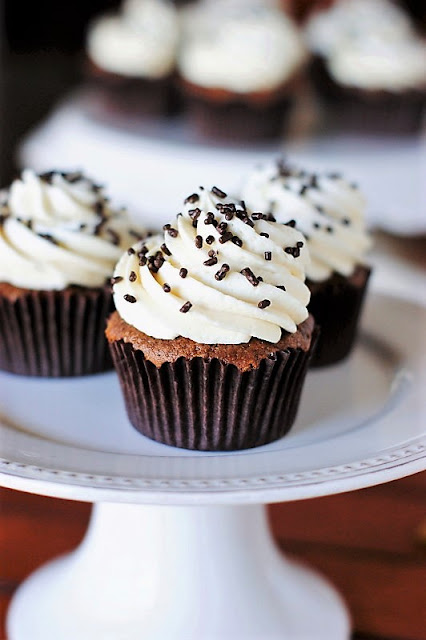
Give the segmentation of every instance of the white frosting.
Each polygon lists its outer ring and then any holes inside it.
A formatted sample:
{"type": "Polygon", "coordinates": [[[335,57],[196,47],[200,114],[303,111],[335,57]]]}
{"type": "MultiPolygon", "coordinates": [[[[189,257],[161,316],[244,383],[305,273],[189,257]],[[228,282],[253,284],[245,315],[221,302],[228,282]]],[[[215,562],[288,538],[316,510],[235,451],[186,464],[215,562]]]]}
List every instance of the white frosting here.
{"type": "Polygon", "coordinates": [[[87,48],[89,56],[98,66],[111,72],[126,76],[135,77],[161,78],[169,74],[174,68],[179,31],[177,14],[173,5],[165,0],[127,0],[123,7],[122,13],[101,16],[91,24],[87,38],[87,48]]]}
{"type": "Polygon", "coordinates": [[[112,273],[115,264],[124,249],[134,242],[135,236],[129,229],[134,230],[141,238],[144,234],[140,227],[131,224],[124,210],[114,211],[109,208],[102,190],[80,174],[68,174],[68,179],[59,172],[39,176],[29,169],[23,171],[21,178],[14,181],[9,190],[1,193],[3,219],[0,225],[0,282],[7,282],[18,287],[41,290],[62,289],[72,284],[89,287],[103,286],[112,273]]]}
{"type": "Polygon", "coordinates": [[[385,89],[396,91],[425,86],[426,82],[426,44],[415,32],[407,15],[396,6],[387,0],[341,0],[330,9],[316,14],[308,22],[305,33],[308,44],[313,51],[325,57],[331,75],[341,84],[375,90],[385,89]]]}
{"type": "Polygon", "coordinates": [[[295,332],[298,324],[309,316],[306,307],[310,298],[309,290],[304,283],[305,269],[309,259],[303,236],[292,228],[263,220],[252,222],[252,227],[235,215],[229,220],[216,208],[217,204],[229,202],[228,198],[220,198],[205,190],[199,190],[197,202],[187,203],[173,223],[171,231],[166,229],[163,235],[150,238],[146,243],[148,263],[140,262],[142,244],[134,244],[134,253],[125,252],[117,265],[114,275],[122,278],[114,287],[114,300],[119,314],[129,324],[154,338],[169,339],[184,336],[198,343],[215,344],[240,344],[256,337],[275,343],[279,341],[282,331],[295,332]],[[220,244],[219,228],[207,222],[213,218],[218,224],[227,223],[226,231],[240,239],[243,246],[239,246],[231,239],[220,244]],[[157,271],[149,268],[149,262],[159,250],[161,267],[157,271]],[[254,286],[241,271],[248,267],[256,277],[254,286]],[[284,251],[285,246],[295,248],[298,242],[299,246],[295,256],[284,251]],[[181,310],[188,301],[192,305],[186,313],[181,310]],[[196,217],[199,212],[196,229],[193,224],[194,209],[196,217]],[[181,277],[181,268],[188,270],[186,277],[181,277]],[[214,265],[203,264],[213,257],[214,265]],[[221,270],[228,269],[225,276],[221,278],[221,270]],[[214,251],[215,255],[209,256],[209,251],[214,251]],[[266,232],[270,237],[261,236],[266,232]],[[277,287],[284,286],[285,291],[277,287]]]}
{"type": "Polygon", "coordinates": [[[352,274],[356,265],[362,263],[366,251],[370,248],[371,242],[366,232],[364,219],[365,201],[359,190],[342,178],[328,174],[320,174],[316,175],[298,171],[287,166],[270,165],[252,171],[242,190],[242,195],[248,207],[253,211],[270,211],[278,222],[284,223],[294,219],[297,227],[306,237],[311,260],[306,269],[306,277],[312,281],[322,281],[330,277],[333,271],[348,277],[352,274]]]}
{"type": "Polygon", "coordinates": [[[194,84],[208,88],[219,88],[242,93],[275,89],[287,81],[303,63],[305,59],[305,49],[301,38],[295,26],[285,14],[271,5],[264,6],[260,3],[251,1],[246,4],[233,2],[226,10],[223,2],[209,3],[186,10],[184,22],[184,37],[178,62],[180,72],[185,79],[194,84]]]}

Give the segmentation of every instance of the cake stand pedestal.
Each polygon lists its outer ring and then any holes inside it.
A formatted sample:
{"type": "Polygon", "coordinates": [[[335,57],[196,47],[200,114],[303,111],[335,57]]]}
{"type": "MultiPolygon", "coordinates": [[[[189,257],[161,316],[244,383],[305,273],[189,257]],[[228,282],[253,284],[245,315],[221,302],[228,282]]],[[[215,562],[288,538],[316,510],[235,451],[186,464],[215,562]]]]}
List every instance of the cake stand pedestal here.
{"type": "Polygon", "coordinates": [[[327,369],[309,372],[297,422],[283,440],[254,450],[221,454],[182,451],[151,442],[129,427],[114,373],[73,380],[40,380],[0,374],[0,485],[20,490],[95,503],[91,523],[82,544],[73,552],[40,568],[18,589],[8,615],[8,640],[348,640],[350,633],[349,615],[337,594],[322,577],[280,554],[269,533],[263,504],[334,494],[396,479],[426,469],[426,367],[418,346],[425,339],[426,309],[408,301],[374,295],[368,300],[360,339],[349,361],[327,369]]]}
{"type": "Polygon", "coordinates": [[[86,537],[77,550],[37,571],[18,591],[9,614],[10,640],[155,640],[185,640],[306,639],[343,640],[349,638],[349,620],[347,612],[338,595],[325,581],[314,573],[281,556],[270,536],[263,506],[167,506],[116,504],[96,504],[86,537]]]}

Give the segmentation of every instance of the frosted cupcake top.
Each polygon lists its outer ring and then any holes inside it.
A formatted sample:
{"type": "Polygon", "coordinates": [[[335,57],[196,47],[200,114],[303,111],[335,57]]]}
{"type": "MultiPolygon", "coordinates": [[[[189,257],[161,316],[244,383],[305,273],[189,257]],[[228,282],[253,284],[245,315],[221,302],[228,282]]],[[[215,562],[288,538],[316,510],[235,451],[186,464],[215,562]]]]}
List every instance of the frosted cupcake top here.
{"type": "Polygon", "coordinates": [[[89,287],[103,286],[112,273],[115,264],[126,246],[145,235],[141,228],[131,224],[126,212],[112,210],[102,188],[78,172],[65,172],[54,171],[38,175],[27,168],[19,178],[14,181],[9,189],[0,193],[1,212],[0,219],[0,282],[6,282],[18,287],[40,290],[62,289],[72,284],[89,287]]]}
{"type": "Polygon", "coordinates": [[[176,10],[168,0],[128,0],[124,3],[121,13],[103,15],[93,22],[88,32],[87,39],[87,50],[89,56],[97,66],[108,71],[122,75],[134,77],[161,78],[169,74],[174,68],[179,29],[178,19],[176,10]]]}
{"type": "Polygon", "coordinates": [[[183,78],[196,85],[207,88],[219,88],[238,93],[245,93],[276,89],[287,81],[295,73],[305,60],[305,49],[297,28],[285,14],[271,3],[263,5],[259,2],[233,2],[228,5],[222,0],[216,3],[208,2],[185,10],[183,22],[184,36],[178,61],[179,70],[183,78]]]}
{"type": "Polygon", "coordinates": [[[308,44],[313,51],[325,57],[330,73],[340,84],[367,89],[399,91],[426,85],[426,44],[415,32],[407,15],[395,5],[386,0],[342,0],[330,9],[313,15],[306,26],[306,36],[308,44]]]}
{"type": "Polygon", "coordinates": [[[153,338],[170,339],[182,336],[199,343],[212,344],[237,344],[246,342],[255,337],[274,343],[280,340],[283,329],[294,334],[298,325],[308,317],[307,306],[311,295],[304,282],[306,266],[309,260],[304,237],[294,228],[272,222],[270,217],[259,213],[250,216],[243,203],[237,204],[229,199],[225,193],[215,187],[210,191],[201,187],[186,199],[183,210],[172,223],[165,225],[163,235],[155,236],[128,249],[119,260],[114,273],[113,285],[115,305],[122,320],[153,338]]]}
{"type": "Polygon", "coordinates": [[[335,272],[345,276],[350,276],[358,264],[362,263],[366,252],[371,247],[371,241],[366,231],[364,218],[365,200],[358,188],[337,174],[314,174],[296,169],[281,162],[254,169],[248,177],[242,190],[242,195],[251,211],[270,211],[279,223],[288,223],[289,219],[305,235],[311,260],[306,269],[306,277],[312,281],[324,281],[335,272]]]}

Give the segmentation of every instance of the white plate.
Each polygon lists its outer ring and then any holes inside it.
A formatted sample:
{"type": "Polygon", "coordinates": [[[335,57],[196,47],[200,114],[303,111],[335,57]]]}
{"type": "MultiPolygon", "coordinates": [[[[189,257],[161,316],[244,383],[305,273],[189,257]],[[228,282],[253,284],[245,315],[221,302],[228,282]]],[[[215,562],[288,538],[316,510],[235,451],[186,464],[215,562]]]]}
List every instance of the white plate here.
{"type": "Polygon", "coordinates": [[[245,145],[238,147],[207,145],[196,140],[182,119],[140,125],[127,119],[118,127],[104,125],[87,116],[90,107],[90,94],[78,93],[66,100],[34,131],[24,140],[19,153],[20,163],[40,171],[55,168],[83,169],[108,186],[108,191],[119,204],[124,204],[150,228],[158,228],[177,213],[185,196],[200,184],[217,185],[231,193],[236,193],[245,174],[256,165],[284,154],[291,160],[315,171],[326,170],[343,172],[350,179],[359,183],[368,200],[367,221],[371,227],[377,227],[399,235],[426,234],[426,141],[417,136],[397,137],[317,137],[293,134],[290,139],[266,145],[245,145]]]}
{"type": "Polygon", "coordinates": [[[309,372],[297,421],[291,432],[278,442],[255,449],[233,453],[202,453],[176,449],[153,442],[137,433],[128,422],[114,373],[77,379],[59,380],[30,379],[6,374],[0,375],[0,483],[18,489],[91,501],[103,500],[172,503],[200,503],[263,502],[300,498],[348,490],[381,482],[422,470],[426,465],[426,411],[424,397],[426,375],[421,346],[425,344],[426,310],[411,303],[383,296],[371,295],[367,305],[359,341],[352,355],[346,362],[326,369],[309,372]]]}

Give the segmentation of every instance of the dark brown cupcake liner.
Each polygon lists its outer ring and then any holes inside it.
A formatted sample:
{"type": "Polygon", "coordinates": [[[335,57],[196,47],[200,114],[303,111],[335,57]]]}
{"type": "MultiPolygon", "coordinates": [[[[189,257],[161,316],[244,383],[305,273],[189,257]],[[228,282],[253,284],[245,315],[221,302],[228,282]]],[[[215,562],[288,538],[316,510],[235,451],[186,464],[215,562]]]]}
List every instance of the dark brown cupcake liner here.
{"type": "Polygon", "coordinates": [[[384,134],[407,134],[419,132],[424,124],[426,105],[426,90],[422,89],[394,93],[383,90],[370,90],[347,87],[337,84],[328,71],[325,61],[318,56],[312,62],[310,75],[314,86],[323,103],[325,110],[324,116],[327,128],[351,133],[384,134]]]}
{"type": "Polygon", "coordinates": [[[129,116],[133,119],[140,118],[153,118],[175,114],[177,110],[177,99],[172,74],[164,78],[154,79],[138,77],[127,77],[103,70],[90,61],[86,61],[86,67],[87,86],[92,90],[89,110],[94,117],[98,117],[102,119],[117,118],[129,116]]]}
{"type": "Polygon", "coordinates": [[[237,366],[223,362],[216,358],[208,360],[198,357],[190,359],[182,357],[171,363],[167,362],[158,367],[144,357],[143,352],[133,348],[131,343],[120,340],[110,343],[111,354],[120,382],[129,419],[133,426],[144,435],[159,442],[176,447],[204,451],[230,451],[257,447],[279,439],[287,433],[295,419],[305,376],[316,339],[315,331],[308,351],[293,349],[278,351],[271,357],[263,359],[258,368],[246,371],[239,370],[237,366]]]}
{"type": "Polygon", "coordinates": [[[56,377],[79,376],[101,372],[112,368],[112,363],[104,334],[106,319],[113,309],[113,301],[109,285],[99,289],[82,288],[73,286],[61,291],[16,290],[16,295],[9,295],[0,291],[0,370],[27,376],[56,377]]]}
{"type": "Polygon", "coordinates": [[[307,285],[311,290],[311,300],[308,307],[320,329],[320,334],[311,364],[312,367],[319,367],[336,363],[347,357],[351,351],[355,342],[363,303],[371,270],[367,267],[358,266],[352,276],[348,278],[335,274],[324,282],[315,283],[307,281],[307,285]]]}
{"type": "Polygon", "coordinates": [[[283,98],[270,104],[253,104],[239,100],[228,102],[210,102],[194,96],[186,96],[186,102],[187,116],[191,126],[200,137],[215,140],[237,142],[242,141],[275,139],[281,135],[288,119],[294,102],[292,98],[288,97],[283,98]]]}

